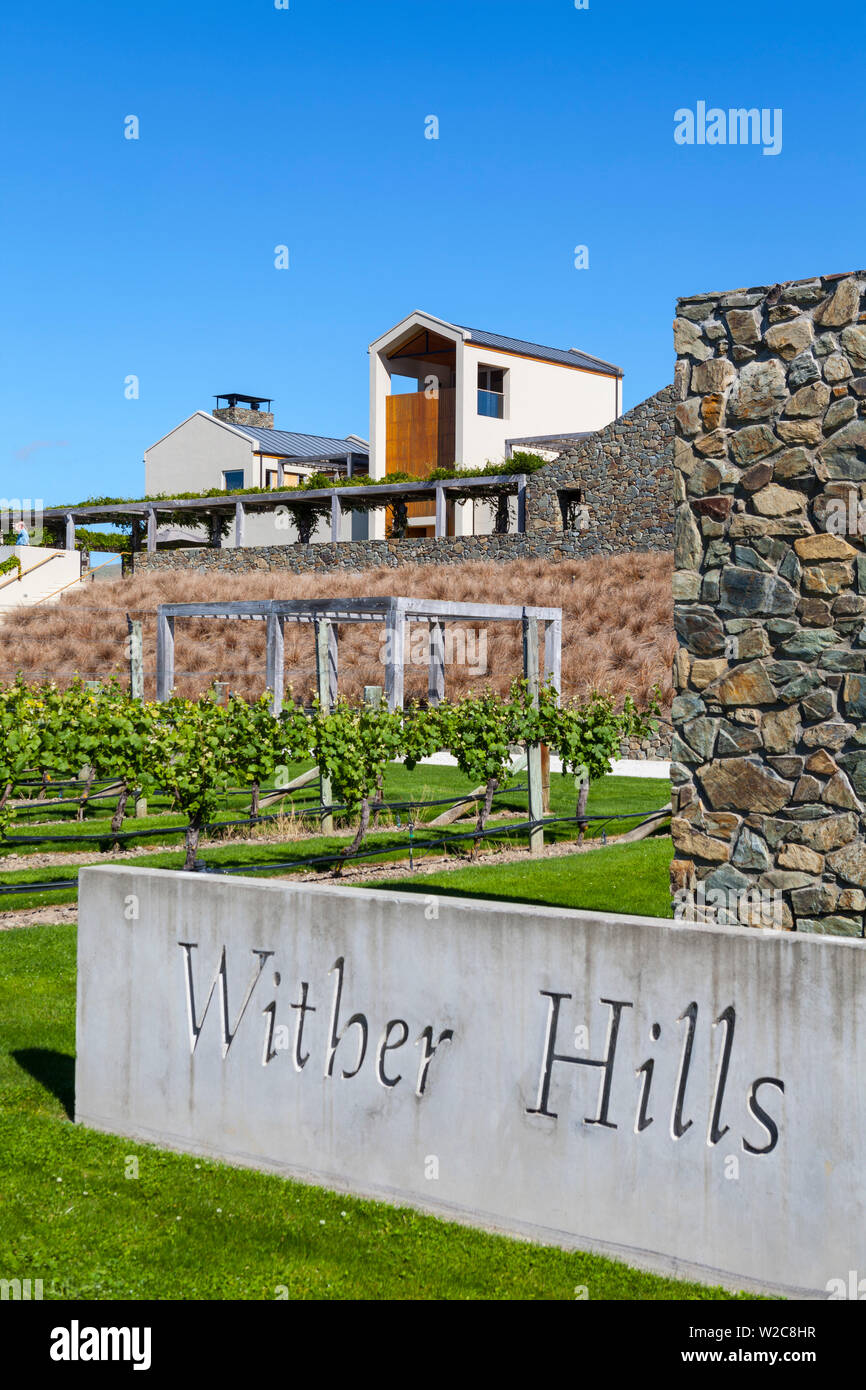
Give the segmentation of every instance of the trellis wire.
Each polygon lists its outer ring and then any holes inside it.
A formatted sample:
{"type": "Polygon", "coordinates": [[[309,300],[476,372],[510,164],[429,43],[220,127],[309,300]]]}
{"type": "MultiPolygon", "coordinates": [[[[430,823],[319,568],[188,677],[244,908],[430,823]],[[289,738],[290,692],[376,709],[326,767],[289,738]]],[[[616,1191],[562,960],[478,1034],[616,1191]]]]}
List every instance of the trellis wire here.
{"type": "MultiPolygon", "coordinates": [[[[540,824],[547,828],[557,824],[587,824],[591,822],[609,823],[621,820],[633,820],[638,813],[619,813],[605,816],[564,817],[546,818],[541,822],[529,821],[477,831],[458,832],[426,841],[412,840],[412,850],[442,847],[446,853],[448,845],[465,840],[479,840],[506,836],[534,829],[540,824]]],[[[359,851],[352,855],[346,855],[342,850],[267,864],[250,864],[224,868],[218,865],[206,865],[204,861],[196,861],[203,867],[197,871],[218,874],[248,874],[286,868],[291,869],[322,863],[348,863],[410,849],[408,842],[404,847],[391,845],[359,851]]],[[[21,894],[56,891],[77,887],[77,878],[38,884],[27,882],[0,886],[0,895],[21,894]]],[[[642,819],[635,828],[669,817],[671,810],[663,808],[642,819]]],[[[87,837],[98,839],[112,839],[110,832],[107,836],[87,837]]],[[[178,827],[177,833],[183,834],[186,827],[178,827]]],[[[221,822],[215,827],[224,826],[231,823],[221,822]]],[[[86,837],[65,837],[71,839],[81,839],[86,837]]],[[[154,834],[151,830],[140,834],[154,834]]]]}

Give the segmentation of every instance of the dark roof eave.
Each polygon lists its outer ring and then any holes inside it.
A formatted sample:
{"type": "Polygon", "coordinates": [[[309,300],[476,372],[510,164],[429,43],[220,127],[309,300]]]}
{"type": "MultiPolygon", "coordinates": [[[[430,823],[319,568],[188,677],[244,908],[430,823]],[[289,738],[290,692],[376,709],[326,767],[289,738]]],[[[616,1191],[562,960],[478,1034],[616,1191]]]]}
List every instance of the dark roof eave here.
{"type": "Polygon", "coordinates": [[[543,345],[461,325],[464,331],[469,334],[469,342],[479,346],[485,346],[494,351],[524,355],[540,360],[595,372],[620,378],[624,377],[623,369],[616,365],[579,350],[559,349],[543,345]]]}

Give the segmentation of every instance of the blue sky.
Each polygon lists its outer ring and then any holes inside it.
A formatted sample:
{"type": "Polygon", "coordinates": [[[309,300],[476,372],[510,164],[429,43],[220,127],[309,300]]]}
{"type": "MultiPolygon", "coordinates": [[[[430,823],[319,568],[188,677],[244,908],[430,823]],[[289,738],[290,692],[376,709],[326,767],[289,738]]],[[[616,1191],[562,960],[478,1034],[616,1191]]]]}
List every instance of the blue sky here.
{"type": "Polygon", "coordinates": [[[724,7],[592,0],[580,11],[571,0],[290,0],[286,11],[269,0],[141,0],[136,4],[76,3],[7,7],[0,49],[4,165],[1,495],[71,501],[97,494],[139,495],[144,449],[218,391],[240,390],[274,397],[278,427],[328,434],[368,433],[367,343],[416,307],[464,324],[593,352],[624,367],[626,409],[671,380],[671,324],[675,296],[864,266],[862,9],[851,0],[833,6],[728,0],[724,7]],[[783,150],[775,158],[752,146],[678,146],[673,139],[675,109],[698,103],[783,110],[783,150]],[[274,269],[274,247],[290,248],[290,269],[274,269]],[[577,244],[589,247],[589,269],[573,268],[577,244]],[[140,120],[140,139],[123,138],[128,114],[140,120]],[[439,117],[439,140],[423,138],[428,115],[439,117]],[[139,399],[125,399],[124,381],[138,376],[139,399]]]}

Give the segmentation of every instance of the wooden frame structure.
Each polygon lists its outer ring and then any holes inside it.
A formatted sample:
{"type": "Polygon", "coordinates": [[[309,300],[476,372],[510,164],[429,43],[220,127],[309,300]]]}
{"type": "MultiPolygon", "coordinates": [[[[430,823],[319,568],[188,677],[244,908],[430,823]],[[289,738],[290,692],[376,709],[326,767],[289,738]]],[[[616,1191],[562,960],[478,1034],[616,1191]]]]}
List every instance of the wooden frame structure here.
{"type": "MultiPolygon", "coordinates": [[[[272,695],[272,709],[276,715],[282,710],[284,697],[284,631],[286,622],[307,624],[313,628],[319,702],[327,712],[337,700],[339,675],[338,625],[345,623],[384,624],[387,634],[385,693],[389,710],[403,709],[407,624],[427,623],[429,631],[428,699],[437,704],[445,695],[445,623],[461,622],[475,624],[509,621],[522,624],[524,676],[536,701],[541,683],[540,664],[543,627],[543,678],[561,690],[562,610],[558,608],[452,602],[405,597],[346,598],[163,604],[157,609],[157,700],[168,700],[174,683],[176,618],[210,618],[267,622],[265,685],[272,695]]],[[[527,747],[529,818],[537,827],[530,833],[530,848],[534,853],[542,847],[542,761],[540,744],[527,747]]],[[[330,823],[331,789],[322,784],[322,826],[330,823]]]]}

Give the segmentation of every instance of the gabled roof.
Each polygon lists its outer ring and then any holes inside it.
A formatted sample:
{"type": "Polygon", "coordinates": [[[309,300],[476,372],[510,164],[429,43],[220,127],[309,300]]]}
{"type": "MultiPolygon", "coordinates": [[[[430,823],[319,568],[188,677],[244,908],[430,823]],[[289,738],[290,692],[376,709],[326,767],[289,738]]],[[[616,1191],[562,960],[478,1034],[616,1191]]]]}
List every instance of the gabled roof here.
{"type": "Polygon", "coordinates": [[[257,441],[258,445],[257,452],[298,459],[320,459],[334,457],[344,457],[349,454],[368,456],[368,446],[357,437],[343,438],[325,437],[244,425],[234,425],[235,429],[257,441]]]}
{"type": "Polygon", "coordinates": [[[474,344],[523,355],[574,367],[576,366],[617,376],[623,376],[622,369],[602,359],[576,349],[558,349],[485,331],[461,326],[468,337],[468,341],[474,344]]]}
{"type": "Polygon", "coordinates": [[[447,336],[454,335],[454,339],[474,346],[518,354],[540,360],[619,377],[624,376],[621,368],[603,359],[577,349],[560,349],[452,323],[420,310],[416,310],[370,344],[370,351],[376,351],[410,332],[414,327],[421,327],[447,336]]]}
{"type": "Polygon", "coordinates": [[[197,410],[150,447],[155,448],[172,434],[198,417],[221,430],[241,436],[249,441],[252,451],[302,460],[306,459],[317,460],[335,457],[345,458],[349,453],[365,456],[369,455],[369,444],[360,437],[354,435],[343,438],[324,437],[236,424],[223,420],[205,411],[197,410]]]}

